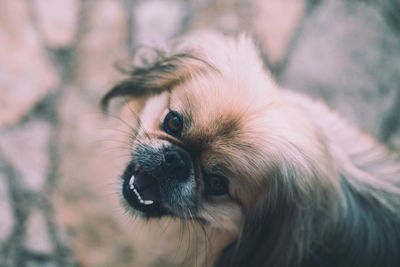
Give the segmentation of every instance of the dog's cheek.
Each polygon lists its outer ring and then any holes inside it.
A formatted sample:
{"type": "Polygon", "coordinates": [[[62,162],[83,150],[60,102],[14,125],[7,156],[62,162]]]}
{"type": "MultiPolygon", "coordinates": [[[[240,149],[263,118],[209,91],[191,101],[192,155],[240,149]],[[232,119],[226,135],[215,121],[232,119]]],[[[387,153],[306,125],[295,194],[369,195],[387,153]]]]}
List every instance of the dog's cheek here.
{"type": "Polygon", "coordinates": [[[208,222],[214,228],[222,230],[237,235],[242,228],[244,220],[243,211],[239,204],[227,199],[220,201],[216,200],[211,202],[203,203],[198,213],[198,217],[208,222]]]}

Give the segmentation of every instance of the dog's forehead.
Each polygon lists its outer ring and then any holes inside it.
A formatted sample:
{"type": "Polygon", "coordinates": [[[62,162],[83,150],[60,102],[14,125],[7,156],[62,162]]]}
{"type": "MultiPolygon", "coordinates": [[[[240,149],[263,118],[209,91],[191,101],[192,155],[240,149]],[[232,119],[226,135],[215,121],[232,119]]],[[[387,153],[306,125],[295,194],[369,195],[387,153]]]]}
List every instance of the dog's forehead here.
{"type": "Polygon", "coordinates": [[[198,81],[197,82],[189,83],[173,91],[170,98],[170,109],[176,110],[181,112],[187,121],[187,125],[188,134],[198,138],[204,137],[210,138],[217,137],[232,138],[232,135],[239,133],[243,126],[243,123],[246,117],[245,111],[247,104],[245,98],[239,96],[237,92],[229,91],[229,85],[215,82],[205,84],[198,81]]]}
{"type": "Polygon", "coordinates": [[[238,126],[238,122],[260,106],[265,104],[265,101],[260,101],[260,99],[266,99],[265,91],[249,88],[245,81],[232,80],[227,77],[213,74],[207,75],[198,75],[187,82],[179,86],[172,91],[170,99],[170,108],[178,110],[188,115],[197,123],[196,127],[208,126],[213,125],[221,131],[221,124],[233,130],[232,126],[238,126]]]}

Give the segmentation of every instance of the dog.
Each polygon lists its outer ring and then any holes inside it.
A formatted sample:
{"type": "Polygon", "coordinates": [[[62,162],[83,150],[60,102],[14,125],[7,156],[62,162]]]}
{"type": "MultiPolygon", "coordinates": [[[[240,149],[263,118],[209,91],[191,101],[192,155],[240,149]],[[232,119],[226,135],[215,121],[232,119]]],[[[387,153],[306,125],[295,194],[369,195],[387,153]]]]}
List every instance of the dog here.
{"type": "Polygon", "coordinates": [[[178,39],[166,52],[155,51],[153,58],[140,57],[141,61],[129,71],[129,76],[106,93],[102,100],[102,106],[106,111],[111,99],[122,97],[126,99],[122,109],[127,108],[136,116],[128,123],[135,124],[131,131],[130,161],[122,175],[122,200],[133,214],[151,221],[167,217],[190,223],[196,231],[204,231],[208,244],[207,252],[197,250],[196,263],[190,260],[180,264],[190,266],[264,266],[272,267],[320,266],[400,266],[400,165],[398,157],[368,135],[348,124],[324,104],[308,97],[279,87],[264,68],[257,47],[246,34],[230,37],[215,33],[201,33],[178,39]]]}

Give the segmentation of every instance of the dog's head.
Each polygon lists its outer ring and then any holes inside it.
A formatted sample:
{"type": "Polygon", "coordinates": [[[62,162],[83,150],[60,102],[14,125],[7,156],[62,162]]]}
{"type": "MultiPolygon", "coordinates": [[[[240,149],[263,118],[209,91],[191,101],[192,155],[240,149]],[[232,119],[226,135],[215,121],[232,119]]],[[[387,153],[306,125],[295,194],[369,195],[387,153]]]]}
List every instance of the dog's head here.
{"type": "Polygon", "coordinates": [[[252,42],[244,36],[233,39],[215,35],[202,35],[179,41],[170,52],[164,55],[159,54],[157,59],[132,70],[129,78],[111,89],[102,100],[104,106],[114,97],[124,96],[128,98],[126,107],[135,113],[137,126],[132,133],[131,160],[122,176],[123,181],[122,192],[127,203],[139,214],[145,217],[173,216],[205,222],[215,227],[240,232],[245,227],[247,219],[256,214],[258,209],[271,209],[277,203],[286,203],[283,198],[293,198],[301,204],[301,197],[317,199],[328,196],[322,191],[313,191],[313,184],[318,183],[320,189],[325,183],[318,178],[327,176],[331,168],[322,137],[304,110],[287,104],[279,89],[263,69],[262,63],[252,42]]]}

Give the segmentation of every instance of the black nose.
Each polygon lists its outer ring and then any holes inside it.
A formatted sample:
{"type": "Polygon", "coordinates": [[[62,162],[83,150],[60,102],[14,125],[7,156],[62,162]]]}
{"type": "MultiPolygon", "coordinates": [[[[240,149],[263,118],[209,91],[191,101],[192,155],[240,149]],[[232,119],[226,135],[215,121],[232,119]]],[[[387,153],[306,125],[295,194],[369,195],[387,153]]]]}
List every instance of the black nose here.
{"type": "Polygon", "coordinates": [[[164,152],[163,163],[164,169],[168,177],[174,178],[182,181],[187,179],[189,178],[190,170],[190,159],[186,152],[178,150],[169,150],[164,152]]]}

